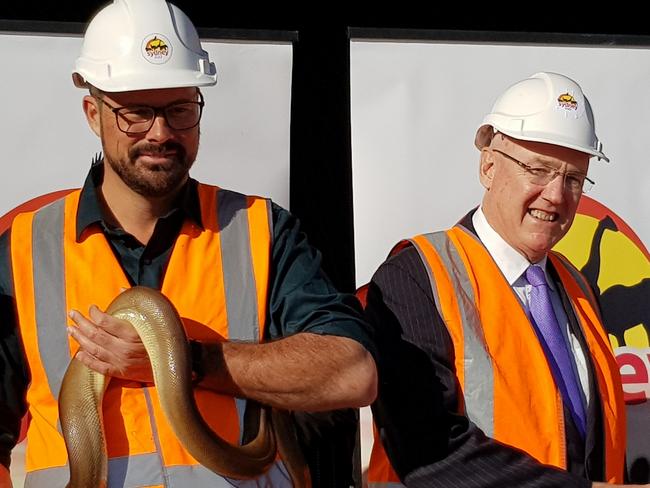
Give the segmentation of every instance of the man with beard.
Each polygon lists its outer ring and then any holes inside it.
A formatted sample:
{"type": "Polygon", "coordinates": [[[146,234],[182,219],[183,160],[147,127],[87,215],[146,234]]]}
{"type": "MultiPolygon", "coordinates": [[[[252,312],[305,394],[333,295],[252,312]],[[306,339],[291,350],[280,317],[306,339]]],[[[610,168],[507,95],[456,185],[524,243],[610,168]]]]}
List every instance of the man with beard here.
{"type": "MultiPolygon", "coordinates": [[[[82,189],[35,211],[19,215],[0,240],[0,287],[3,327],[0,355],[0,487],[10,486],[9,461],[23,415],[29,413],[26,486],[65,486],[68,476],[66,449],[60,432],[57,399],[64,371],[73,355],[91,369],[112,377],[103,404],[110,486],[239,486],[237,482],[203,468],[179,443],[161,412],[149,359],[140,338],[129,325],[104,312],[111,300],[126,288],[141,285],[161,290],[177,308],[191,343],[196,402],[209,427],[234,444],[254,434],[254,402],[297,412],[299,440],[315,486],[350,486],[355,427],[354,408],[369,404],[376,393],[376,373],[370,341],[355,298],[336,291],[320,269],[320,254],[309,246],[294,217],[267,199],[243,195],[197,182],[188,176],[199,147],[199,124],[204,105],[200,88],[216,84],[216,70],[201,47],[195,28],[182,11],[162,0],[116,0],[98,13],[89,24],[73,75],[76,86],[90,89],[82,104],[89,126],[101,139],[104,157],[93,165],[82,189]]],[[[243,486],[291,486],[281,458],[266,473],[243,486]]]]}
{"type": "Polygon", "coordinates": [[[480,152],[479,179],[485,190],[481,204],[449,230],[420,235],[399,243],[374,275],[367,290],[367,317],[376,334],[378,350],[379,394],[372,408],[378,432],[368,474],[370,487],[382,487],[586,487],[623,483],[626,424],[620,376],[588,282],[565,258],[551,250],[571,227],[582,192],[592,184],[587,175],[590,158],[606,159],[596,134],[592,110],[579,85],[564,75],[542,72],[513,84],[497,100],[476,133],[475,145],[480,152]]]}

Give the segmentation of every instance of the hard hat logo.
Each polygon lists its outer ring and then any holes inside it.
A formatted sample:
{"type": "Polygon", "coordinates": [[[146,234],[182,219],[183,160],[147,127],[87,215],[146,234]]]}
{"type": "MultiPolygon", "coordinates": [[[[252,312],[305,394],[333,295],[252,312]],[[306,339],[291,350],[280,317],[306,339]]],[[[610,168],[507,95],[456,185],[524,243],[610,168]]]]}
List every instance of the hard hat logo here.
{"type": "Polygon", "coordinates": [[[153,34],[145,37],[142,44],[143,48],[142,47],[143,56],[150,62],[154,64],[162,64],[167,62],[171,58],[172,50],[171,44],[167,38],[160,34],[153,34]]]}
{"type": "Polygon", "coordinates": [[[564,93],[559,96],[557,100],[559,107],[568,110],[572,110],[574,111],[578,109],[578,103],[574,96],[568,93],[564,93]]]}

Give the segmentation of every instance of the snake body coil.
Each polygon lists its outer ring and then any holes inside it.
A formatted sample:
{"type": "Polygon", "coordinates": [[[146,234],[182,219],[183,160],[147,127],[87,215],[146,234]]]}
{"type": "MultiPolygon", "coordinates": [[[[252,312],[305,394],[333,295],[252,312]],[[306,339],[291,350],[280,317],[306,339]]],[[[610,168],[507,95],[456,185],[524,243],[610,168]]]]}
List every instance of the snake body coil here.
{"type": "MultiPolygon", "coordinates": [[[[200,463],[217,474],[236,479],[256,478],[266,472],[276,459],[276,451],[279,450],[295,486],[310,486],[309,473],[297,448],[295,434],[287,421],[288,412],[261,407],[258,434],[252,441],[244,445],[232,445],[213,432],[201,417],[192,392],[190,355],[188,343],[180,317],[171,302],[158,291],[144,287],[134,287],[118,295],[108,307],[107,313],[132,324],[142,340],[151,361],[154,379],[163,412],[177,437],[190,454],[200,463]],[[273,423],[278,424],[274,433],[273,423]]],[[[73,357],[64,377],[59,397],[60,420],[69,460],[70,476],[69,488],[98,488],[107,486],[108,465],[101,406],[104,392],[111,378],[91,370],[73,357]]]]}

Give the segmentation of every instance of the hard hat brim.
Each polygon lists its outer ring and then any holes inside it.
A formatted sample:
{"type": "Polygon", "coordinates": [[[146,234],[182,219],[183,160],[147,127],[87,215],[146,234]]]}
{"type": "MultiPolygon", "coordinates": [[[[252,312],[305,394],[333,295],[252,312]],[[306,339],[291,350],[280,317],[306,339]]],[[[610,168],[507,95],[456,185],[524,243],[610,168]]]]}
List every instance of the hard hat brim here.
{"type": "Polygon", "coordinates": [[[601,151],[596,150],[592,148],[587,148],[573,144],[567,141],[556,140],[550,140],[542,135],[537,135],[533,133],[529,133],[525,136],[519,133],[501,129],[497,129],[489,124],[482,124],[477,130],[474,143],[477,149],[481,150],[490,144],[492,139],[498,131],[516,140],[521,140],[533,142],[539,142],[569,148],[589,155],[610,163],[610,159],[601,151]]]}
{"type": "Polygon", "coordinates": [[[105,92],[121,92],[145,90],[177,88],[214,86],[217,82],[217,74],[212,75],[202,74],[198,76],[188,76],[187,72],[179,70],[177,73],[172,72],[168,72],[163,76],[147,76],[142,74],[135,79],[132,77],[117,77],[109,79],[95,80],[91,77],[86,77],[80,72],[75,72],[72,76],[75,87],[86,88],[91,85],[105,92]]]}

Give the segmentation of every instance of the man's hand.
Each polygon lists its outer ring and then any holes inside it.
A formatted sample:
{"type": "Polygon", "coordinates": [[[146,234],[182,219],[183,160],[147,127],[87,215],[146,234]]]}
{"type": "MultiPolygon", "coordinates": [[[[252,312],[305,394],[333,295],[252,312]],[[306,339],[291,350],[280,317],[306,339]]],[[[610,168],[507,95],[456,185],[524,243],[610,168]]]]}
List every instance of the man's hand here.
{"type": "Polygon", "coordinates": [[[143,344],[134,328],[128,322],[120,320],[100,310],[96,305],[89,307],[89,314],[88,318],[76,310],[70,310],[69,315],[76,325],[68,328],[69,334],[81,345],[76,357],[88,367],[100,373],[122,379],[146,383],[153,382],[153,376],[150,361],[143,344]]]}

